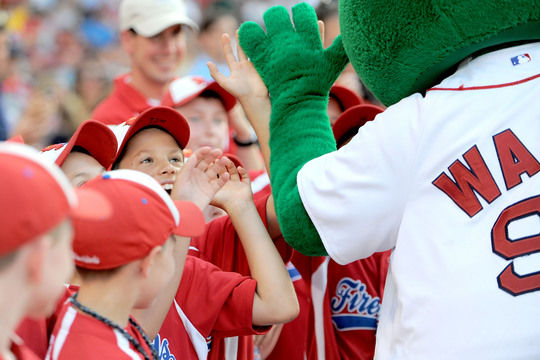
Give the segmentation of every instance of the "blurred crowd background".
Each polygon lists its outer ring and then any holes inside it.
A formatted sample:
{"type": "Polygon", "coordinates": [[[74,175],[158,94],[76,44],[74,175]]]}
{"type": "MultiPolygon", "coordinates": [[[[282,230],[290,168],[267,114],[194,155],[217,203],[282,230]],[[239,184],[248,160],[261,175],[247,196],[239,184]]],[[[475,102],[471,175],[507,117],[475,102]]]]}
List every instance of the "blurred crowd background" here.
{"type": "MultiPolygon", "coordinates": [[[[0,75],[1,83],[0,106],[0,136],[7,137],[20,134],[26,142],[38,148],[51,144],[66,141],[81,122],[89,118],[92,110],[109,92],[112,81],[115,77],[129,70],[127,57],[120,48],[117,13],[120,0],[2,0],[0,15],[0,75]]],[[[178,75],[196,74],[209,78],[206,61],[212,59],[224,73],[228,73],[222,54],[220,35],[225,32],[233,34],[243,21],[250,20],[262,23],[262,13],[271,6],[280,4],[290,8],[298,0],[185,0],[189,16],[199,24],[200,31],[188,35],[188,51],[184,62],[178,70],[178,75]]],[[[327,38],[332,39],[340,31],[337,19],[337,0],[307,0],[310,4],[318,9],[319,15],[327,24],[327,38]]],[[[362,87],[357,79],[352,78],[350,85],[361,93],[362,87]]]]}

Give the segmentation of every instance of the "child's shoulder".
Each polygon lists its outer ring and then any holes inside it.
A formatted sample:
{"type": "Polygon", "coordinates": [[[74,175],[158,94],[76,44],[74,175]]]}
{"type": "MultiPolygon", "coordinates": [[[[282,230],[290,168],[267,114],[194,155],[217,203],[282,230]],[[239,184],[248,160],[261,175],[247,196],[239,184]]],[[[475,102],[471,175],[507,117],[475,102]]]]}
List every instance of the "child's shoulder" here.
{"type": "Polygon", "coordinates": [[[69,303],[65,303],[60,314],[53,336],[49,350],[51,354],[58,354],[58,359],[98,359],[107,353],[107,359],[125,359],[125,353],[120,347],[123,342],[121,338],[122,334],[118,332],[104,322],[88,315],[79,312],[69,303]]]}

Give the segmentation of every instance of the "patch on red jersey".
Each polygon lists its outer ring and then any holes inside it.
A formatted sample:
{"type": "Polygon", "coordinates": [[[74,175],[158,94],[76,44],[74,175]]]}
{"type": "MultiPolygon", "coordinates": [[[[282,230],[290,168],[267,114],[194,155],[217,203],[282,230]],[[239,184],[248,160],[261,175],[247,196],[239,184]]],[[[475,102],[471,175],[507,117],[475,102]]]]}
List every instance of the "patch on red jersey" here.
{"type": "Polygon", "coordinates": [[[373,297],[368,293],[366,284],[361,281],[345,277],[340,280],[336,287],[336,295],[331,298],[330,304],[332,312],[332,321],[337,330],[341,331],[354,330],[376,330],[381,301],[379,297],[373,297]]]}

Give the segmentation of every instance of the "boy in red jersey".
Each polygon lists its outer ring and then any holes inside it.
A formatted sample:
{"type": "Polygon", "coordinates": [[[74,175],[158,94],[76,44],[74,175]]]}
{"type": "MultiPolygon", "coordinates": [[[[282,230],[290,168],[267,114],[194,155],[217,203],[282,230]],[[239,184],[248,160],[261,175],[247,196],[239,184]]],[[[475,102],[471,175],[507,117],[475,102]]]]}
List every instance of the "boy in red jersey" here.
{"type": "Polygon", "coordinates": [[[102,198],[89,191],[74,191],[65,177],[58,168],[43,160],[35,150],[26,145],[3,142],[0,146],[0,166],[3,172],[0,178],[2,205],[0,220],[3,229],[0,245],[0,298],[2,313],[2,321],[0,333],[0,359],[39,359],[14,333],[16,326],[23,317],[40,318],[50,314],[62,292],[64,283],[69,277],[73,269],[71,250],[71,241],[73,234],[71,222],[81,218],[101,217],[107,215],[108,203],[102,198]]]}
{"type": "MultiPolygon", "coordinates": [[[[266,330],[266,325],[288,321],[297,314],[296,298],[282,260],[263,227],[257,210],[252,201],[249,181],[243,170],[238,170],[239,174],[217,194],[212,203],[225,208],[231,217],[227,224],[220,224],[216,228],[224,230],[229,222],[234,236],[236,229],[241,240],[250,244],[244,245],[243,256],[248,258],[253,278],[221,270],[214,265],[188,255],[181,283],[172,306],[155,342],[161,354],[183,355],[192,358],[205,357],[214,336],[227,336],[259,333],[266,330]]],[[[114,168],[127,168],[142,171],[154,177],[174,198],[181,189],[173,184],[182,166],[188,166],[191,159],[184,165],[182,151],[189,139],[189,128],[180,114],[171,108],[157,107],[145,112],[125,126],[126,133],[120,142],[119,155],[114,168]]],[[[226,236],[220,231],[216,231],[215,238],[226,236]]],[[[202,237],[207,236],[210,224],[202,237]]]]}
{"type": "Polygon", "coordinates": [[[175,265],[175,247],[178,237],[191,236],[201,232],[204,225],[202,214],[195,204],[189,202],[173,201],[157,182],[145,174],[127,170],[121,170],[106,173],[83,186],[102,194],[112,203],[113,213],[109,219],[93,221],[74,221],[75,235],[73,246],[77,268],[82,280],[81,288],[65,304],[56,323],[47,357],[49,359],[129,359],[134,358],[155,359],[150,341],[142,327],[130,316],[134,308],[149,308],[156,300],[156,296],[171,279],[175,265]]]}

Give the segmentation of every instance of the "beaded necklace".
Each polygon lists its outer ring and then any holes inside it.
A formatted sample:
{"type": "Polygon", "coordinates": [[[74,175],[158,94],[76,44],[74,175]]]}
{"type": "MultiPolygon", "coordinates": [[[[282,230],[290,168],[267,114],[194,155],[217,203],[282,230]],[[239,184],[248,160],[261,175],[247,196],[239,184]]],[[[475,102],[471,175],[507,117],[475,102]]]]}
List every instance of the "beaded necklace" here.
{"type": "Polygon", "coordinates": [[[75,307],[84,313],[104,323],[110,327],[120,332],[143,356],[145,360],[157,360],[158,358],[157,354],[148,337],[144,331],[137,322],[135,322],[130,316],[129,322],[137,331],[142,337],[147,345],[151,350],[152,359],[150,359],[146,352],[138,341],[130,334],[124,329],[115,323],[108,319],[102,316],[85,306],[78,302],[77,297],[78,293],[74,293],[70,298],[70,301],[73,305],[75,307]]]}

